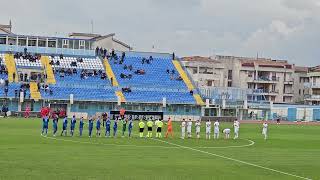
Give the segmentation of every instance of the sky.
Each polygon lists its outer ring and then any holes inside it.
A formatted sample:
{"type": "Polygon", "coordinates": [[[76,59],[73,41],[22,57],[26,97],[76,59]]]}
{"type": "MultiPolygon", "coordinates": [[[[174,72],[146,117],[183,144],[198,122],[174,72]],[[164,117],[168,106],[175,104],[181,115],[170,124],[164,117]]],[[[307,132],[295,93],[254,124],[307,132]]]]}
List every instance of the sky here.
{"type": "Polygon", "coordinates": [[[12,19],[14,33],[19,34],[55,36],[65,36],[72,32],[92,32],[91,22],[93,22],[93,32],[103,34],[116,33],[116,38],[128,44],[138,51],[174,52],[179,56],[191,56],[198,55],[203,56],[226,55],[254,57],[258,56],[276,59],[285,59],[297,65],[311,66],[320,64],[320,0],[75,0],[1,0],[0,24],[7,24],[12,19]]]}

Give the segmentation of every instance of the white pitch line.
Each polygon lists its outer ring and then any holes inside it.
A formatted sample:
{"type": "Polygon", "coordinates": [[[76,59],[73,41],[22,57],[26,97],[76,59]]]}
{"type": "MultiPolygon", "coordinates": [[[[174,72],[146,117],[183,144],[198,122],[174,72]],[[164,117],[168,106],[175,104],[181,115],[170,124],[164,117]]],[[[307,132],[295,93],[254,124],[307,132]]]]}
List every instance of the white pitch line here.
{"type": "Polygon", "coordinates": [[[200,146],[201,147],[197,147],[195,148],[204,149],[214,149],[219,148],[217,149],[224,148],[239,148],[252,146],[256,143],[255,142],[249,139],[243,139],[241,140],[245,140],[251,143],[249,144],[244,145],[232,146],[228,146],[214,147],[202,147],[200,146]]]}
{"type": "MultiPolygon", "coordinates": [[[[113,146],[128,147],[132,147],[149,148],[160,148],[173,149],[177,149],[181,147],[177,147],[167,146],[169,147],[163,146],[156,146],[134,145],[129,144],[127,145],[123,144],[105,143],[101,143],[85,141],[78,141],[67,139],[62,139],[51,137],[49,137],[41,135],[41,136],[45,138],[50,139],[61,141],[70,142],[86,144],[93,144],[98,145],[113,146]]],[[[250,142],[250,144],[235,146],[231,146],[213,147],[197,147],[195,148],[210,149],[214,149],[231,148],[235,148],[248,147],[253,145],[256,143],[253,141],[248,139],[244,139],[242,140],[246,140],[250,142]]]]}
{"type": "Polygon", "coordinates": [[[80,141],[65,139],[58,139],[58,138],[42,136],[43,137],[49,139],[60,141],[70,142],[84,144],[88,144],[101,145],[110,146],[127,147],[131,147],[148,148],[161,148],[176,149],[180,147],[176,147],[168,146],[169,147],[163,146],[147,146],[139,145],[135,145],[127,144],[129,145],[122,144],[118,144],[108,143],[110,144],[102,143],[86,141],[80,141]]]}
{"type": "Polygon", "coordinates": [[[270,168],[258,165],[251,163],[236,159],[228,157],[221,155],[216,154],[201,150],[190,147],[184,146],[177,144],[162,140],[158,139],[151,138],[154,139],[152,140],[159,141],[165,143],[182,148],[187,149],[194,151],[199,152],[213,156],[219,157],[225,159],[237,162],[251,166],[267,170],[275,172],[286,175],[294,177],[301,179],[309,180],[313,180],[312,179],[304,177],[289,173],[285,172],[270,168]]]}

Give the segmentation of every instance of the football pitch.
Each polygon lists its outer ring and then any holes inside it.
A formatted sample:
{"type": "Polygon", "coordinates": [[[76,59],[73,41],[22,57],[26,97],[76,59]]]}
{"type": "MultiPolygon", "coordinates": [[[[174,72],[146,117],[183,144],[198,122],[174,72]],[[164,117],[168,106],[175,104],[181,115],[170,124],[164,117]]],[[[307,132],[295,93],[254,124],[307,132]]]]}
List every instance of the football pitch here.
{"type": "MultiPolygon", "coordinates": [[[[194,128],[193,129],[193,139],[180,139],[180,127],[178,123],[173,124],[175,135],[174,139],[138,138],[138,127],[136,121],[134,128],[135,137],[131,138],[121,136],[122,125],[118,126],[118,138],[95,137],[95,129],[93,138],[89,138],[87,127],[85,125],[83,138],[78,136],[78,123],[76,127],[75,137],[60,137],[62,120],[59,120],[57,137],[52,137],[52,121],[50,121],[48,138],[41,136],[42,119],[2,118],[0,122],[0,179],[28,179],[32,180],[39,179],[43,180],[48,179],[98,179],[155,180],[180,179],[187,180],[191,179],[204,180],[208,179],[223,180],[232,180],[237,179],[241,180],[308,179],[320,179],[320,126],[290,125],[269,124],[269,139],[265,142],[261,133],[261,124],[240,124],[240,139],[236,140],[231,139],[227,140],[223,139],[222,134],[219,140],[205,140],[204,123],[201,132],[201,140],[195,139],[194,128]]],[[[220,130],[227,127],[232,128],[232,123],[221,123],[220,130]]]]}

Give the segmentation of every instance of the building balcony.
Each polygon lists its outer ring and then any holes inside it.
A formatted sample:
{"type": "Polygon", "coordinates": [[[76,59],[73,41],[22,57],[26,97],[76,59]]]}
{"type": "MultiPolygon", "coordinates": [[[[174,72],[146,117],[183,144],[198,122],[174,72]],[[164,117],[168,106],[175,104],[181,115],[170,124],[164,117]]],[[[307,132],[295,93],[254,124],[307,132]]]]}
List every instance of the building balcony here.
{"type": "Polygon", "coordinates": [[[310,87],[313,88],[320,88],[320,83],[310,83],[310,87]]]}
{"type": "Polygon", "coordinates": [[[284,80],[284,84],[289,85],[293,85],[294,83],[294,81],[291,77],[290,79],[286,79],[284,80]]]}
{"type": "Polygon", "coordinates": [[[269,90],[265,89],[253,89],[253,94],[258,95],[264,95],[277,96],[279,93],[280,92],[276,90],[276,91],[269,90]]]}
{"type": "Polygon", "coordinates": [[[304,97],[306,101],[320,101],[320,95],[305,95],[304,97]]]}
{"type": "Polygon", "coordinates": [[[256,78],[252,78],[248,80],[248,82],[259,83],[266,83],[271,84],[280,82],[279,81],[279,77],[272,77],[274,78],[264,77],[263,76],[256,78]]]}
{"type": "Polygon", "coordinates": [[[294,96],[294,92],[295,91],[291,90],[292,91],[288,90],[282,93],[284,94],[282,95],[287,96],[294,96]]]}

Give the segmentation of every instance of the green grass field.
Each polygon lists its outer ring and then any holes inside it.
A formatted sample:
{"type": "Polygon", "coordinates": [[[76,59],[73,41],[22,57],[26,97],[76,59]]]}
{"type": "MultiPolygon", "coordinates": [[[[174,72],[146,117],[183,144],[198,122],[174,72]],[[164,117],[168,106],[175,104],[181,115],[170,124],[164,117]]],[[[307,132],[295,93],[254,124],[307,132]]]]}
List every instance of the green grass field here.
{"type": "MultiPolygon", "coordinates": [[[[230,139],[204,140],[204,128],[202,128],[202,139],[179,139],[180,133],[179,124],[174,124],[175,134],[175,139],[140,139],[136,137],[130,139],[126,137],[110,138],[100,137],[88,138],[88,132],[86,127],[82,138],[78,137],[78,126],[75,137],[60,137],[52,138],[52,122],[50,122],[48,139],[39,135],[42,124],[41,119],[21,119],[9,118],[0,120],[0,180],[15,179],[42,179],[123,179],[132,180],[181,179],[185,180],[194,179],[202,180],[209,179],[222,180],[244,179],[242,180],[301,179],[305,178],[314,179],[320,179],[320,126],[273,125],[269,125],[269,139],[264,142],[261,132],[261,125],[253,124],[241,124],[239,140],[230,139]],[[244,139],[250,139],[256,143],[250,146],[251,142],[244,139]]],[[[232,126],[227,123],[221,123],[221,128],[232,126]]],[[[137,124],[134,128],[134,133],[138,134],[137,124]]],[[[61,128],[61,120],[58,127],[61,128]]],[[[60,135],[61,129],[57,131],[60,135]]]]}

